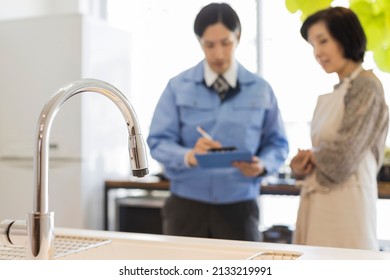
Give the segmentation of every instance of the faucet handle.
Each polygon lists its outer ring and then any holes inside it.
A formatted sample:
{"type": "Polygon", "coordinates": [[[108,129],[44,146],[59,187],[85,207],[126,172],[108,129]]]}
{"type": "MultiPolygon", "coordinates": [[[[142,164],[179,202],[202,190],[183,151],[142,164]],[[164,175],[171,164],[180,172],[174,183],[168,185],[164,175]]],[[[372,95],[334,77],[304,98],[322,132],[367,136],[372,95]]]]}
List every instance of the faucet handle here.
{"type": "Polygon", "coordinates": [[[20,220],[4,220],[0,222],[0,244],[16,246],[21,246],[25,247],[27,243],[27,225],[26,221],[20,220]]]}

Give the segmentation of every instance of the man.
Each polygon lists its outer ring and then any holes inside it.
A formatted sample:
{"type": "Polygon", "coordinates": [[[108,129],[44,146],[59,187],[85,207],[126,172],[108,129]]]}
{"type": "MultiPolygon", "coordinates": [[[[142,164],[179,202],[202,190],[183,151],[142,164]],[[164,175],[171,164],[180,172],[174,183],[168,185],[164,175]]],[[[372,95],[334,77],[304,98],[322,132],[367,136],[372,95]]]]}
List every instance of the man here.
{"type": "Polygon", "coordinates": [[[201,9],[194,22],[194,30],[205,56],[204,60],[170,80],[156,107],[147,141],[153,157],[164,165],[165,174],[170,180],[171,194],[163,208],[163,230],[165,234],[200,237],[259,241],[261,237],[258,227],[259,223],[259,210],[257,202],[261,178],[266,174],[275,172],[284,162],[288,153],[288,144],[276,99],[271,87],[266,81],[247,70],[235,60],[234,55],[241,33],[241,24],[236,12],[226,3],[212,3],[201,9]],[[236,162],[226,168],[203,169],[199,166],[195,155],[205,153],[211,148],[219,148],[223,146],[233,146],[239,149],[249,150],[253,155],[252,162],[236,162]],[[198,132],[197,127],[203,128],[208,134],[198,132]]]}

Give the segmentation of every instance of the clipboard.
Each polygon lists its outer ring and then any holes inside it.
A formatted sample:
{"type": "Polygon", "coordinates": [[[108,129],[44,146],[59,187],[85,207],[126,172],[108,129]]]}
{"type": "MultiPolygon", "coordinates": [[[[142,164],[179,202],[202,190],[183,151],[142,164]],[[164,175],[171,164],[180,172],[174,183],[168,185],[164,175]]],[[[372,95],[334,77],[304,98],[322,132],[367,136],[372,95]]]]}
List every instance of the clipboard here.
{"type": "Polygon", "coordinates": [[[197,160],[200,167],[205,168],[218,168],[231,167],[233,161],[243,161],[252,162],[252,155],[249,151],[241,150],[235,150],[233,151],[227,151],[209,152],[205,154],[196,154],[195,156],[197,160]]]}

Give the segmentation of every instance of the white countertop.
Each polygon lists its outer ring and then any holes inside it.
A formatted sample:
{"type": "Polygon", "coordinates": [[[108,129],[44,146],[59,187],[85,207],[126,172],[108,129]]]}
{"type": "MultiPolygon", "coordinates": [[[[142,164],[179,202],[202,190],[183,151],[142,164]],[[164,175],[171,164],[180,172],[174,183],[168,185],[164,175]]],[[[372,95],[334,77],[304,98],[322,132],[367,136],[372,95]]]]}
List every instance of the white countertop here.
{"type": "Polygon", "coordinates": [[[297,260],[390,260],[390,252],[379,252],[375,251],[320,247],[273,243],[241,241],[213,239],[171,236],[163,235],[134,233],[116,232],[93,230],[70,229],[66,228],[58,228],[55,232],[56,235],[73,236],[84,238],[97,238],[111,241],[106,244],[61,258],[66,259],[174,259],[263,259],[254,257],[260,253],[268,253],[286,254],[286,256],[295,256],[297,260]]]}

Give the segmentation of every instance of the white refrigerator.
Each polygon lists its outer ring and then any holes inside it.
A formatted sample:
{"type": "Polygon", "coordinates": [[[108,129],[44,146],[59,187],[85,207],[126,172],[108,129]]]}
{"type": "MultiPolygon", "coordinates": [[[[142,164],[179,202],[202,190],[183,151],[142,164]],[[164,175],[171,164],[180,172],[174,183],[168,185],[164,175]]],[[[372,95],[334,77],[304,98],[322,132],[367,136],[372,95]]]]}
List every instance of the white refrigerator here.
{"type": "MultiPolygon", "coordinates": [[[[27,213],[32,211],[33,195],[33,156],[38,117],[44,105],[60,87],[72,81],[84,78],[100,79],[112,84],[130,99],[130,37],[128,33],[109,26],[105,22],[79,14],[60,15],[0,21],[0,219],[25,219],[27,213]]],[[[55,212],[55,227],[65,227],[99,229],[103,228],[103,194],[104,180],[108,177],[130,174],[127,145],[127,129],[122,116],[117,108],[106,98],[93,93],[87,93],[72,98],[63,106],[54,120],[50,136],[49,183],[49,209],[55,212]]]]}

